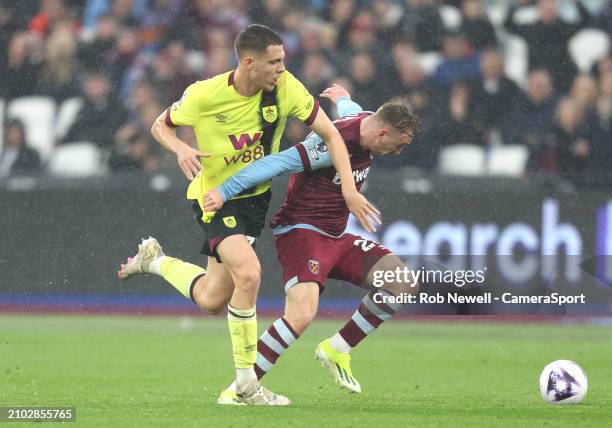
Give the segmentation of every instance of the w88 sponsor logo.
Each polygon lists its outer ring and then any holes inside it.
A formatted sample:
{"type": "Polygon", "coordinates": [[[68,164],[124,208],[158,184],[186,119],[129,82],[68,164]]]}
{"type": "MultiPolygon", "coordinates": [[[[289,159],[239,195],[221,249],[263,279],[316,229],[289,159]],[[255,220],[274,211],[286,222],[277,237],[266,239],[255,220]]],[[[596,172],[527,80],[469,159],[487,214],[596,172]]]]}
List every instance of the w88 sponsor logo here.
{"type": "Polygon", "coordinates": [[[224,159],[227,167],[233,164],[243,163],[247,164],[260,159],[264,156],[264,149],[260,144],[252,148],[247,149],[242,152],[237,154],[230,157],[224,156],[224,159]]]}

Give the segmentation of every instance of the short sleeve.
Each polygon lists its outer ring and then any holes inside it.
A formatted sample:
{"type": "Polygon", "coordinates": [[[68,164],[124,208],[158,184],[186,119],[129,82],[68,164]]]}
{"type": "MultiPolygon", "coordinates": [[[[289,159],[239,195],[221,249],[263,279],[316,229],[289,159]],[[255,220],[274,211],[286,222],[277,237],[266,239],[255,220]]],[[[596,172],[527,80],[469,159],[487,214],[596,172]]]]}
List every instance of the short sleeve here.
{"type": "Polygon", "coordinates": [[[329,167],[333,165],[332,159],[327,147],[323,140],[315,133],[311,133],[303,142],[296,144],[295,148],[298,150],[305,171],[309,171],[329,167]]]}
{"type": "Polygon", "coordinates": [[[287,98],[291,104],[289,115],[295,117],[309,125],[313,123],[316,117],[319,107],[319,103],[309,92],[302,83],[289,72],[286,72],[287,98]]]}
{"type": "Polygon", "coordinates": [[[172,104],[166,117],[170,119],[170,124],[174,126],[179,126],[186,125],[193,126],[198,118],[200,101],[198,96],[197,83],[194,83],[187,88],[180,99],[172,104]]]}

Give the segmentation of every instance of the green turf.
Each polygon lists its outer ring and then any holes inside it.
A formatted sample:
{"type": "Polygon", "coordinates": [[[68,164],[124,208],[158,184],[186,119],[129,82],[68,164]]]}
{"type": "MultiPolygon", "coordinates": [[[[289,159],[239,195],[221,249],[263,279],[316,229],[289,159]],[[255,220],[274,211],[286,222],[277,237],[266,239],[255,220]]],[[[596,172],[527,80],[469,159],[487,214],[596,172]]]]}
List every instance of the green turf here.
{"type": "MultiPolygon", "coordinates": [[[[363,386],[362,395],[349,395],[334,385],[329,374],[313,360],[313,350],[318,341],[334,333],[343,322],[319,321],[288,351],[265,381],[271,389],[289,396],[295,404],[289,408],[218,407],[215,403],[218,394],[232,379],[229,340],[224,319],[137,318],[111,317],[32,317],[0,315],[0,406],[76,406],[78,426],[146,427],[155,426],[242,427],[300,426],[318,427],[379,426],[387,427],[491,426],[610,426],[612,422],[612,335],[609,328],[601,326],[545,326],[463,323],[421,323],[401,321],[390,322],[353,352],[353,370],[363,386]],[[590,389],[585,403],[577,406],[550,406],[540,399],[538,387],[539,370],[548,362],[560,358],[576,360],[589,375],[590,389]]],[[[268,326],[266,320],[260,320],[260,330],[268,326]]]]}

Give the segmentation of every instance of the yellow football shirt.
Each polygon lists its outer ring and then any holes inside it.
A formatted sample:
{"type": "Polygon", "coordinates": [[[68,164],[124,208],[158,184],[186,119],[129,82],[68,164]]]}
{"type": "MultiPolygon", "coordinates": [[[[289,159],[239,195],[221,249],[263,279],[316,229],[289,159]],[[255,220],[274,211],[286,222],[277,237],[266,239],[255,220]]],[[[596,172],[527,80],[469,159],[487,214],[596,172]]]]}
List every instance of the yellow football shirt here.
{"type": "MultiPolygon", "coordinates": [[[[190,184],[187,193],[187,199],[197,199],[202,206],[204,194],[210,189],[218,186],[231,176],[254,161],[263,157],[265,150],[261,143],[262,132],[261,119],[272,121],[278,116],[278,121],[268,153],[277,153],[288,117],[293,116],[309,125],[314,121],[319,107],[318,103],[298,79],[286,70],[277,82],[276,106],[260,108],[263,90],[250,97],[244,97],[237,92],[233,84],[234,70],[203,81],[198,81],[188,87],[181,98],[172,105],[165,120],[174,126],[188,125],[194,128],[199,150],[211,154],[210,158],[201,158],[203,169],[190,184]]],[[[235,198],[243,198],[260,194],[270,189],[271,181],[259,185],[250,193],[236,196],[235,198]]],[[[204,215],[204,220],[210,220],[210,216],[204,215]]]]}

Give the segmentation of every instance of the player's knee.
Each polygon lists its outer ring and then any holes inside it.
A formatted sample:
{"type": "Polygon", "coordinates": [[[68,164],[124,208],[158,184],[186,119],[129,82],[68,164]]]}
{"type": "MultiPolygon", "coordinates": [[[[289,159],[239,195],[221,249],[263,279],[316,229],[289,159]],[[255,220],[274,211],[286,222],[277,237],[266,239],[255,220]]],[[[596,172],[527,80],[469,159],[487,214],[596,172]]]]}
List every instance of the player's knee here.
{"type": "Polygon", "coordinates": [[[243,290],[258,290],[261,279],[261,268],[259,264],[250,264],[250,266],[243,266],[237,269],[234,273],[234,279],[236,288],[239,288],[243,290]]]}
{"type": "Polygon", "coordinates": [[[229,300],[230,299],[226,299],[222,296],[216,296],[204,295],[204,293],[194,293],[194,300],[200,309],[206,313],[212,315],[216,315],[222,313],[226,307],[229,300]]]}
{"type": "Polygon", "coordinates": [[[210,315],[216,315],[221,314],[227,305],[225,303],[220,305],[213,305],[205,303],[198,306],[206,313],[210,315]]]}
{"type": "Polygon", "coordinates": [[[316,316],[316,308],[301,308],[299,312],[291,313],[285,313],[285,319],[287,319],[296,332],[300,334],[304,332],[312,322],[316,316]]]}

